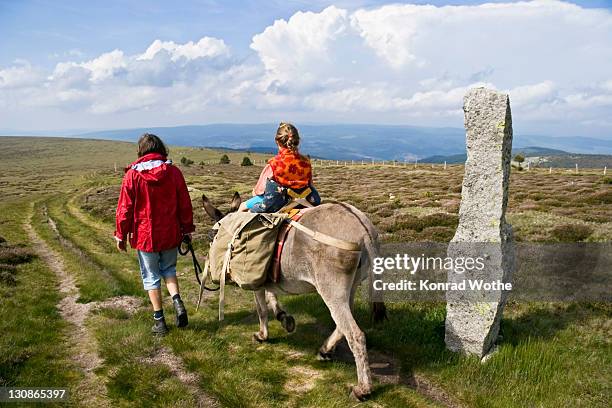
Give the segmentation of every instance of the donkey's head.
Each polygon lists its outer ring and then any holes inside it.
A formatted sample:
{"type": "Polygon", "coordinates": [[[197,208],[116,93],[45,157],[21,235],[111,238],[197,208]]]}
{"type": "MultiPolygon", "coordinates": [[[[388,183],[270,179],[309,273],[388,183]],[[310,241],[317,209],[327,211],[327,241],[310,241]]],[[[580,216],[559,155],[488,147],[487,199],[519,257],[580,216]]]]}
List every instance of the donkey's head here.
{"type": "MultiPolygon", "coordinates": [[[[205,211],[214,222],[221,220],[224,216],[230,213],[237,211],[241,203],[241,198],[239,193],[235,192],[232,199],[228,213],[224,214],[212,204],[208,198],[204,195],[202,195],[202,200],[205,211]]],[[[209,241],[212,241],[216,234],[216,230],[210,229],[207,234],[209,241]]]]}
{"type": "Polygon", "coordinates": [[[224,214],[214,206],[206,196],[202,194],[202,200],[204,209],[211,219],[216,222],[222,219],[226,215],[233,212],[237,211],[242,201],[239,193],[235,192],[232,199],[228,213],[224,214]]]}

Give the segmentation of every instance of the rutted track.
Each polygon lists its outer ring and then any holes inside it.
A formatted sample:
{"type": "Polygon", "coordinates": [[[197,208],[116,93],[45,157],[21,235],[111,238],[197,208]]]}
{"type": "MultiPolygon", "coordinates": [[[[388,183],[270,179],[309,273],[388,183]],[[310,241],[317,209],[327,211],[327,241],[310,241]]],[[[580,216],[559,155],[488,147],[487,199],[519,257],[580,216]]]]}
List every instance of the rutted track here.
{"type": "Polygon", "coordinates": [[[165,347],[156,350],[155,355],[150,357],[141,359],[142,362],[149,363],[156,363],[165,365],[170,371],[175,376],[185,385],[196,398],[197,406],[202,408],[207,407],[213,408],[220,407],[220,404],[213,398],[207,394],[201,391],[198,385],[199,380],[199,376],[192,372],[188,372],[185,368],[182,360],[165,347]]]}
{"type": "Polygon", "coordinates": [[[80,194],[73,196],[67,203],[66,207],[70,215],[85,225],[100,232],[109,237],[111,237],[113,233],[112,229],[106,227],[100,224],[93,221],[78,208],[76,202],[78,198],[91,192],[95,188],[91,188],[80,194]]]}
{"type": "MultiPolygon", "coordinates": [[[[73,326],[73,332],[67,336],[70,343],[72,358],[84,374],[83,382],[78,386],[77,391],[83,399],[83,405],[90,406],[109,407],[113,405],[109,400],[104,382],[95,372],[97,368],[101,367],[103,360],[97,351],[96,340],[86,325],[86,321],[90,312],[103,308],[118,308],[132,315],[143,307],[142,299],[134,296],[119,296],[100,301],[85,303],[78,303],[80,295],[74,276],[67,272],[62,256],[52,248],[45,241],[35,230],[32,225],[33,211],[24,227],[37,253],[57,276],[59,283],[59,290],[64,296],[58,305],[61,316],[73,326]]],[[[198,407],[220,407],[218,402],[199,388],[197,374],[188,372],[184,367],[182,360],[167,348],[163,347],[153,356],[141,360],[148,363],[158,363],[167,366],[171,373],[188,389],[196,399],[198,407]]],[[[43,213],[50,229],[65,249],[95,265],[98,265],[88,254],[79,248],[70,240],[62,236],[56,224],[43,207],[43,213]]],[[[70,213],[76,218],[80,218],[76,214],[70,213]]]]}
{"type": "Polygon", "coordinates": [[[73,325],[74,330],[69,337],[72,349],[72,358],[78,366],[82,369],[84,376],[82,383],[78,386],[78,393],[80,397],[89,398],[85,404],[94,406],[107,407],[111,406],[106,393],[106,389],[93,371],[100,365],[102,361],[95,348],[95,340],[85,325],[85,320],[92,305],[77,303],[79,292],[73,277],[67,273],[61,256],[50,247],[36,232],[32,226],[32,215],[24,227],[38,255],[52,270],[56,275],[60,283],[59,292],[65,295],[58,305],[60,313],[64,319],[73,325]]]}

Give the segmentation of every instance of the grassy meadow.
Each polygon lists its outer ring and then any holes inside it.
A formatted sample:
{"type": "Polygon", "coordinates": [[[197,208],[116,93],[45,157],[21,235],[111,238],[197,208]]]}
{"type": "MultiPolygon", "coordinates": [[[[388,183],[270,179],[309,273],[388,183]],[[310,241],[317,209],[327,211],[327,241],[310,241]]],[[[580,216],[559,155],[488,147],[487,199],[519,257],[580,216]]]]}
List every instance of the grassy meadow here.
{"type": "MultiPolygon", "coordinates": [[[[505,311],[499,351],[485,363],[448,352],[444,346],[444,303],[389,303],[389,321],[373,327],[367,306],[361,299],[356,303],[356,318],[367,337],[375,385],[371,400],[358,404],[349,398],[349,386],[357,381],[346,342],[339,347],[338,358],[331,362],[316,361],[315,353],[334,327],[324,303],[315,294],[281,298],[284,308],[296,318],[297,332],[288,335],[276,320],[270,323],[270,342],[254,345],[250,335],[259,329],[252,294],[232,287],[226,288],[226,321],[217,322],[217,294],[207,294],[199,311],[195,312],[197,289],[189,257],[179,259],[178,271],[183,297],[190,313],[190,325],[182,331],[172,327],[174,311],[166,298],[166,311],[172,331],[162,339],[150,336],[151,312],[141,282],[135,252],[117,253],[113,238],[115,207],[124,166],[136,158],[135,143],[52,138],[0,138],[0,238],[0,340],[0,386],[66,386],[72,394],[68,406],[110,406],[345,407],[358,405],[365,407],[607,407],[612,399],[612,306],[601,303],[509,303],[505,311]],[[93,305],[79,326],[57,311],[63,297],[56,272],[39,254],[40,246],[32,242],[33,233],[41,239],[50,254],[61,259],[62,270],[74,280],[76,305],[93,305]],[[83,362],[74,357],[83,349],[100,360],[84,371],[83,362]],[[131,311],[121,307],[118,296],[135,299],[140,306],[131,311]]],[[[323,199],[349,202],[368,214],[379,230],[382,242],[450,241],[457,226],[463,166],[436,166],[320,165],[317,160],[313,177],[323,199]]],[[[508,216],[517,240],[543,242],[608,241],[612,239],[612,180],[597,170],[533,169],[512,172],[508,216]]],[[[246,153],[227,151],[231,164],[217,164],[223,152],[196,148],[170,147],[172,159],[181,167],[191,191],[197,229],[194,239],[199,256],[204,258],[208,246],[206,235],[212,224],[201,208],[200,197],[203,193],[225,210],[235,190],[248,197],[262,167],[258,165],[243,167],[239,165],[246,153]],[[179,164],[182,156],[194,161],[189,167],[179,164]]],[[[256,164],[266,156],[249,154],[256,164]]]]}

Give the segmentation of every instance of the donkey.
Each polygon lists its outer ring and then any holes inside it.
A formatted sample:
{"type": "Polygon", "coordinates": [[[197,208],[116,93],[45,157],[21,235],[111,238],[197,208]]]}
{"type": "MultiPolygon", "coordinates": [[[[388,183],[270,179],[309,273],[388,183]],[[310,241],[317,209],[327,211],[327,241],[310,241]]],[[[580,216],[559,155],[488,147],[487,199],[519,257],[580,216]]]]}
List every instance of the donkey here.
{"type": "MultiPolygon", "coordinates": [[[[266,341],[268,337],[268,302],[279,320],[288,331],[292,331],[295,323],[281,308],[276,299],[276,294],[300,294],[317,292],[327,306],[336,325],[335,329],[319,349],[318,358],[329,361],[337,344],[345,337],[354,356],[356,364],[358,384],[351,389],[351,395],[359,400],[364,400],[370,395],[372,388],[371,374],[368,359],[365,336],[357,324],[352,313],[355,292],[361,282],[371,274],[372,268],[365,264],[366,258],[371,262],[378,253],[377,233],[372,223],[361,211],[346,203],[327,203],[316,207],[304,214],[300,220],[301,224],[313,230],[344,240],[361,243],[361,251],[349,251],[325,244],[315,240],[295,228],[291,229],[286,237],[281,256],[281,280],[277,283],[270,282],[254,292],[260,328],[253,338],[259,341],[266,341]],[[367,258],[362,256],[363,251],[367,258]]],[[[224,216],[206,197],[202,196],[204,209],[213,220],[218,221],[224,216]]],[[[386,309],[383,302],[373,302],[372,307],[374,321],[382,321],[386,316],[386,309]]],[[[236,192],[231,203],[230,212],[237,210],[241,202],[241,196],[236,192]]]]}

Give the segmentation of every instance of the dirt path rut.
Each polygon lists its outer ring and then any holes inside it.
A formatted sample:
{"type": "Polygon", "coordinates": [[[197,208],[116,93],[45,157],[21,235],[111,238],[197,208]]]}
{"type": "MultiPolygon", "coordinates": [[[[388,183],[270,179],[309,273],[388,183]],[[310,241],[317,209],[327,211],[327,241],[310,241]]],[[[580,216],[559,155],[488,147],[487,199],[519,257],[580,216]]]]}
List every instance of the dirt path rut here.
{"type": "Polygon", "coordinates": [[[87,398],[81,402],[85,405],[104,407],[111,407],[106,392],[106,388],[102,382],[98,380],[94,370],[102,361],[94,347],[96,341],[85,326],[85,319],[92,305],[77,303],[79,293],[73,277],[67,273],[62,258],[37,234],[32,226],[31,221],[25,224],[24,228],[38,255],[52,270],[57,276],[59,283],[59,290],[64,296],[58,305],[61,316],[73,326],[72,331],[67,339],[72,349],[71,355],[74,362],[83,372],[84,378],[75,391],[76,398],[87,398]]]}
{"type": "MultiPolygon", "coordinates": [[[[55,274],[59,282],[59,290],[63,297],[57,305],[62,317],[72,325],[72,331],[67,338],[71,351],[71,356],[77,367],[82,370],[84,378],[75,391],[83,406],[111,407],[104,383],[95,373],[95,369],[101,366],[103,360],[99,355],[96,349],[96,340],[86,326],[86,320],[90,311],[102,308],[111,307],[123,309],[129,314],[133,314],[144,305],[141,299],[131,296],[121,296],[108,299],[100,302],[78,303],[79,291],[73,276],[67,272],[61,255],[49,246],[37,233],[32,225],[32,214],[24,225],[24,228],[37,254],[49,267],[55,274]]],[[[196,399],[198,407],[220,407],[219,403],[212,397],[202,391],[198,385],[199,379],[197,375],[186,370],[181,359],[163,346],[155,356],[142,360],[148,362],[160,363],[167,366],[170,370],[190,391],[196,399]]],[[[44,211],[51,229],[63,245],[69,247],[72,243],[62,238],[53,220],[44,211]]]]}

